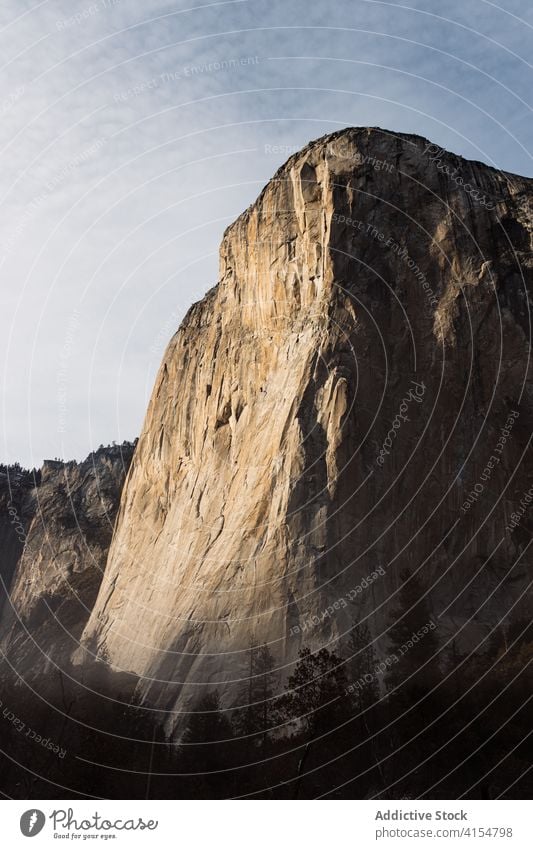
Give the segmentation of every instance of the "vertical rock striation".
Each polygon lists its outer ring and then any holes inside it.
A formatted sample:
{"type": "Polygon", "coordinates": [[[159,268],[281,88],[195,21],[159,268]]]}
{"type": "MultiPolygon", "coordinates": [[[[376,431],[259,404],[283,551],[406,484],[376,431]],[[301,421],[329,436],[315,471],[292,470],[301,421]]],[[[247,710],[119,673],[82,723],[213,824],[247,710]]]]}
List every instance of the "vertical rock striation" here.
{"type": "Polygon", "coordinates": [[[315,647],[343,640],[353,622],[367,619],[380,646],[385,647],[390,605],[394,605],[403,568],[418,572],[428,587],[431,610],[442,637],[476,646],[514,604],[515,613],[528,599],[531,521],[526,514],[514,528],[512,514],[532,482],[529,441],[533,425],[530,362],[530,306],[533,261],[531,216],[532,182],[438,150],[423,139],[374,129],[350,129],[315,141],[284,164],[256,201],[223,235],[219,284],[190,310],[164,356],[125,490],[103,581],[83,637],[86,651],[139,676],[142,698],[170,712],[169,726],[208,688],[219,687],[226,706],[235,703],[246,675],[249,645],[267,642],[283,679],[303,643],[315,647]],[[379,568],[379,576],[362,590],[360,582],[379,568]]]}
{"type": "Polygon", "coordinates": [[[40,481],[40,473],[23,469],[17,465],[0,467],[0,614],[1,614],[9,594],[14,573],[23,551],[24,545],[32,515],[30,492],[40,481]]]}

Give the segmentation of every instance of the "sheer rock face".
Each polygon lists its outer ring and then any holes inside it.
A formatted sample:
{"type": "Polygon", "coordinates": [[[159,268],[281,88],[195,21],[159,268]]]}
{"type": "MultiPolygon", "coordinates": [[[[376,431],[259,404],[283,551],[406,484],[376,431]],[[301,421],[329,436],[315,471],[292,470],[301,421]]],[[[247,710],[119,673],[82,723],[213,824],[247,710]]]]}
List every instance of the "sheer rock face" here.
{"type": "Polygon", "coordinates": [[[303,643],[315,648],[343,638],[353,622],[367,619],[382,651],[387,652],[386,632],[403,569],[417,570],[426,584],[439,636],[475,647],[515,602],[519,612],[531,572],[528,515],[512,530],[511,514],[532,482],[529,442],[533,424],[528,301],[532,284],[531,181],[441,152],[419,137],[355,128],[316,141],[288,161],[249,209],[226,231],[220,251],[220,283],[190,310],[164,356],[123,497],[104,579],[83,638],[87,650],[140,677],[143,698],[167,710],[186,708],[209,687],[220,687],[226,705],[234,704],[246,678],[249,646],[267,642],[283,680],[303,643]],[[359,584],[379,566],[384,573],[360,591],[359,584]]]}
{"type": "Polygon", "coordinates": [[[0,472],[0,615],[8,598],[14,574],[22,553],[27,533],[33,514],[30,494],[31,490],[38,479],[38,473],[33,473],[16,466],[7,467],[3,466],[0,472]]]}
{"type": "Polygon", "coordinates": [[[123,484],[133,453],[133,445],[126,443],[119,447],[105,448],[92,454],[82,463],[45,461],[34,488],[26,490],[20,511],[25,523],[24,533],[19,529],[19,547],[9,598],[6,602],[0,626],[1,646],[11,664],[27,679],[64,666],[75,648],[96,598],[104,570],[123,484]]]}

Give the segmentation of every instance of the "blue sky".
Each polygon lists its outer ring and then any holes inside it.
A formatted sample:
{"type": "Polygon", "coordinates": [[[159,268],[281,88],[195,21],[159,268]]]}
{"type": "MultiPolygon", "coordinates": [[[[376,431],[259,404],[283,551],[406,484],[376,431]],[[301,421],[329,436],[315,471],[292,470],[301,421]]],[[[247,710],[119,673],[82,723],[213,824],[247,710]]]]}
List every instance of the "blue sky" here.
{"type": "Polygon", "coordinates": [[[253,199],[287,156],[271,148],[296,148],[321,135],[347,126],[375,126],[421,134],[455,152],[518,173],[533,175],[532,71],[533,7],[530,0],[376,2],[372,0],[294,0],[160,3],[149,0],[4,1],[0,6],[0,154],[0,249],[2,328],[0,347],[3,371],[1,460],[39,465],[44,457],[82,458],[97,445],[138,435],[162,351],[189,305],[216,282],[218,249],[222,231],[253,199]]]}

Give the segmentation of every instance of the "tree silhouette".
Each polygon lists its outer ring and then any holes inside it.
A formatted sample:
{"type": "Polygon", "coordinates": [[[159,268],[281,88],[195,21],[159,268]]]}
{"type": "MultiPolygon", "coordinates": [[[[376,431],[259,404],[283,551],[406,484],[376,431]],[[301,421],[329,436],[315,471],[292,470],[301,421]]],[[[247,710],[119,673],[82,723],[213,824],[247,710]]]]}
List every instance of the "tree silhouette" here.
{"type": "Polygon", "coordinates": [[[372,643],[372,638],[368,626],[364,624],[355,624],[352,629],[347,647],[349,658],[347,665],[348,672],[351,683],[349,689],[353,696],[354,705],[357,710],[362,710],[376,703],[379,699],[379,686],[376,671],[378,661],[372,643]]]}
{"type": "MultiPolygon", "coordinates": [[[[235,711],[232,718],[236,733],[241,736],[256,735],[262,735],[262,743],[265,744],[268,729],[274,724],[276,717],[276,707],[273,700],[273,674],[274,660],[270,651],[267,646],[265,644],[258,646],[251,646],[249,652],[249,670],[247,684],[241,695],[241,701],[246,703],[246,708],[235,711]]],[[[259,742],[257,738],[255,742],[259,742]]]]}
{"type": "Polygon", "coordinates": [[[184,736],[184,743],[216,743],[231,737],[232,733],[229,721],[221,711],[219,692],[215,690],[203,696],[196,704],[184,736]]]}
{"type": "Polygon", "coordinates": [[[349,715],[348,682],[343,659],[324,648],[313,654],[308,647],[299,651],[299,659],[293,673],[289,678],[286,688],[287,692],[279,701],[279,710],[282,721],[307,732],[309,736],[314,736],[334,727],[349,715]]]}
{"type": "Polygon", "coordinates": [[[387,676],[387,687],[391,690],[397,687],[409,692],[411,698],[416,690],[429,690],[439,681],[439,663],[438,654],[439,642],[429,608],[423,585],[419,577],[406,570],[400,576],[402,583],[397,606],[392,612],[391,618],[392,624],[389,631],[390,644],[389,669],[387,676]]]}
{"type": "MultiPolygon", "coordinates": [[[[389,695],[386,704],[387,718],[390,724],[389,741],[395,751],[385,765],[385,775],[387,784],[392,778],[397,782],[396,791],[410,794],[422,792],[431,773],[431,768],[420,769],[420,764],[434,755],[439,749],[438,733],[441,727],[433,725],[441,712],[443,695],[435,690],[440,680],[439,642],[422,581],[408,571],[403,571],[400,576],[402,582],[397,605],[392,611],[391,618],[389,653],[385,660],[388,665],[386,684],[389,695]]],[[[431,766],[435,769],[436,760],[431,766]]]]}

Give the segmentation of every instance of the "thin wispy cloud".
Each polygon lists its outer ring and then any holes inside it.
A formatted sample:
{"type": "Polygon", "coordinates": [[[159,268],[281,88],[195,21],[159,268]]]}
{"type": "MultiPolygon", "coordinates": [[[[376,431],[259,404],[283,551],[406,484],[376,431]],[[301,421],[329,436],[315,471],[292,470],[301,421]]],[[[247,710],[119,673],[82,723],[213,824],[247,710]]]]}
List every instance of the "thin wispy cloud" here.
{"type": "Polygon", "coordinates": [[[137,435],[162,351],[188,306],[216,282],[219,242],[224,227],[251,202],[291,149],[327,132],[349,125],[372,125],[424,135],[447,148],[506,170],[532,175],[531,66],[529,62],[533,17],[529,1],[448,3],[443,10],[418,0],[407,3],[342,0],[336,4],[247,0],[222,3],[163,3],[117,0],[29,3],[11,0],[1,6],[0,148],[3,166],[0,184],[0,249],[3,327],[0,348],[3,360],[2,459],[39,464],[45,456],[82,457],[100,443],[137,435]]]}

